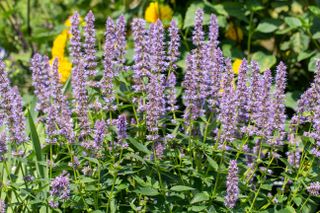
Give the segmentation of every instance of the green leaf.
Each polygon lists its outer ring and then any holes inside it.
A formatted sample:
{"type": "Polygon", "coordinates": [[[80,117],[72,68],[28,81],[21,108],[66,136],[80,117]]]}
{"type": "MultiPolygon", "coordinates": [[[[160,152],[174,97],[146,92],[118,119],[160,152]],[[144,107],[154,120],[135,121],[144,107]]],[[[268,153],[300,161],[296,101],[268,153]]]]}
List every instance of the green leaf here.
{"type": "Polygon", "coordinates": [[[170,188],[172,189],[169,190],[173,191],[182,192],[180,191],[185,191],[196,190],[194,188],[187,186],[181,185],[177,185],[170,188]]]}
{"type": "Polygon", "coordinates": [[[256,29],[256,31],[264,33],[270,33],[275,31],[278,27],[275,25],[271,23],[266,22],[262,22],[261,24],[260,22],[256,29]]]}
{"type": "Polygon", "coordinates": [[[297,102],[293,97],[294,94],[292,92],[288,92],[286,93],[285,102],[285,106],[291,108],[295,110],[297,109],[297,102]]]}
{"type": "Polygon", "coordinates": [[[310,42],[310,38],[306,35],[304,33],[298,32],[294,34],[290,37],[291,46],[294,52],[299,53],[303,51],[307,50],[310,42]]]}
{"type": "Polygon", "coordinates": [[[206,156],[210,166],[216,171],[218,170],[218,166],[217,162],[213,160],[210,156],[206,155],[208,156],[206,156]]]}
{"type": "Polygon", "coordinates": [[[257,51],[259,52],[255,52],[252,56],[252,60],[254,60],[258,62],[260,67],[261,71],[265,71],[266,69],[270,69],[276,62],[276,57],[273,55],[268,55],[261,51],[257,51]]]}
{"type": "Polygon", "coordinates": [[[276,212],[279,213],[295,213],[296,212],[294,208],[290,206],[287,206],[287,207],[276,212]]]}
{"type": "Polygon", "coordinates": [[[209,196],[208,192],[204,191],[206,192],[203,192],[197,193],[191,201],[190,203],[192,204],[200,202],[209,200],[209,196]]]}
{"type": "Polygon", "coordinates": [[[133,139],[133,138],[130,137],[128,138],[131,144],[135,146],[138,150],[147,154],[151,154],[151,153],[150,149],[149,151],[147,147],[133,139]]]}
{"type": "Polygon", "coordinates": [[[193,206],[188,209],[189,211],[200,212],[207,208],[207,206],[202,206],[204,205],[200,206],[193,206]]]}
{"type": "Polygon", "coordinates": [[[315,39],[320,39],[320,32],[316,32],[318,33],[313,34],[312,38],[315,39]]]}
{"type": "Polygon", "coordinates": [[[311,51],[307,51],[305,52],[300,52],[297,59],[299,61],[301,61],[311,57],[311,56],[315,54],[315,51],[309,52],[311,51]]]}
{"type": "Polygon", "coordinates": [[[320,8],[316,6],[308,6],[308,8],[315,16],[320,17],[320,8]]]}
{"type": "Polygon", "coordinates": [[[302,25],[301,21],[297,18],[293,17],[285,17],[285,23],[292,29],[297,28],[302,26],[302,25]]]}
{"type": "Polygon", "coordinates": [[[148,196],[154,196],[159,195],[159,194],[158,190],[155,189],[151,187],[144,187],[140,188],[136,190],[133,191],[136,192],[136,193],[148,196]]]}
{"type": "Polygon", "coordinates": [[[310,59],[308,66],[308,70],[311,72],[315,72],[316,68],[316,60],[319,59],[320,59],[320,53],[317,54],[310,59]]]}
{"type": "Polygon", "coordinates": [[[31,137],[33,146],[37,161],[37,166],[39,170],[39,172],[42,178],[45,178],[44,166],[38,163],[43,161],[42,157],[41,148],[41,147],[38,134],[32,117],[29,109],[28,111],[28,119],[30,130],[31,137]]]}

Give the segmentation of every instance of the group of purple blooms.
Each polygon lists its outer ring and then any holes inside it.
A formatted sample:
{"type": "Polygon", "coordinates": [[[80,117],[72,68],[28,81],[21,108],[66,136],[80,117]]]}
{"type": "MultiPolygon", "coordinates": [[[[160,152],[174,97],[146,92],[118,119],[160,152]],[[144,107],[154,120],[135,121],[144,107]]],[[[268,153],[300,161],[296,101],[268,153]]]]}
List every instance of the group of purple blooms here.
{"type": "MultiPolygon", "coordinates": [[[[179,30],[174,19],[168,28],[169,43],[165,43],[165,28],[160,20],[147,27],[144,19],[134,18],[131,27],[134,44],[134,65],[126,65],[126,21],[121,15],[115,23],[110,17],[106,22],[102,78],[97,77],[96,35],[94,25],[95,18],[91,10],[85,18],[84,41],[81,36],[78,12],[72,16],[70,52],[73,66],[71,82],[73,99],[70,103],[59,81],[58,58],[50,65],[48,56],[35,54],[31,61],[34,92],[37,97],[36,109],[39,114],[39,120],[45,125],[47,142],[51,144],[66,142],[72,144],[79,142],[87,153],[96,153],[102,148],[108,125],[117,125],[117,145],[124,148],[128,146],[126,142],[128,121],[127,115],[122,114],[115,120],[98,120],[91,124],[88,113],[115,112],[117,107],[113,82],[120,72],[133,71],[132,79],[135,96],[132,100],[135,116],[130,122],[133,126],[145,122],[148,133],[146,139],[154,142],[156,157],[161,158],[165,149],[165,138],[176,137],[171,135],[163,136],[159,134],[163,116],[170,117],[172,126],[178,122],[177,113],[178,107],[176,85],[177,62],[180,57],[179,47],[180,43],[179,30]],[[88,88],[94,88],[90,95],[88,88]]],[[[269,144],[275,150],[287,140],[289,145],[288,161],[294,168],[299,168],[301,151],[295,138],[295,134],[299,125],[308,122],[313,123],[313,131],[305,135],[315,139],[316,143],[310,152],[316,157],[320,157],[320,61],[317,62],[317,72],[314,83],[300,98],[296,115],[291,119],[289,131],[285,131],[286,118],[285,109],[286,66],[281,61],[276,69],[275,88],[271,90],[273,80],[271,70],[265,70],[262,74],[256,61],[243,60],[236,79],[233,72],[230,59],[224,58],[218,42],[219,29],[216,16],[211,14],[208,35],[204,33],[203,21],[204,13],[201,9],[196,12],[192,40],[194,48],[186,57],[186,67],[182,84],[183,92],[182,99],[184,106],[179,107],[183,112],[183,124],[186,134],[193,135],[197,119],[210,114],[209,122],[215,122],[218,128],[212,132],[219,150],[228,150],[234,140],[245,137],[256,136],[255,146],[250,148],[247,144],[240,148],[247,153],[257,154],[262,142],[269,144]]],[[[26,136],[22,100],[17,87],[11,87],[5,70],[4,63],[0,61],[0,88],[1,92],[0,107],[0,121],[7,129],[0,134],[0,160],[5,160],[4,155],[10,142],[14,155],[21,155],[25,154],[20,145],[29,140],[26,136]]],[[[236,160],[231,160],[227,180],[227,194],[225,198],[225,206],[233,209],[238,198],[238,169],[236,160]]],[[[68,199],[70,195],[69,174],[63,173],[52,181],[50,194],[55,198],[68,199]]],[[[311,195],[320,195],[320,182],[314,182],[307,188],[311,195]]],[[[50,205],[58,208],[58,203],[51,200],[50,205]]],[[[75,155],[73,164],[77,164],[78,159],[75,155]]],[[[255,162],[248,162],[249,168],[255,162]]]]}

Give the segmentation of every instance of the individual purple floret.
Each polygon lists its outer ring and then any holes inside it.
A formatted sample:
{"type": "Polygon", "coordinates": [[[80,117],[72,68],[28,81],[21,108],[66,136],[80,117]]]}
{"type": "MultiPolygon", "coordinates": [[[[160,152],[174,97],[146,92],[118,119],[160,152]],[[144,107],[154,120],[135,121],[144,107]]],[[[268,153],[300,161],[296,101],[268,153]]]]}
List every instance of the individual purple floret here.
{"type": "Polygon", "coordinates": [[[180,41],[179,30],[178,28],[175,20],[172,20],[170,24],[169,31],[170,41],[168,47],[168,51],[167,55],[170,69],[175,70],[177,66],[175,63],[178,59],[180,55],[179,49],[180,45],[180,41]]]}
{"type": "Polygon", "coordinates": [[[0,133],[0,163],[4,158],[4,156],[8,150],[7,147],[6,140],[7,142],[6,137],[6,136],[5,132],[1,132],[3,133],[0,133]]]}
{"type": "Polygon", "coordinates": [[[308,191],[310,195],[315,196],[319,196],[320,194],[320,182],[313,182],[307,187],[307,191],[308,191]]]}
{"type": "Polygon", "coordinates": [[[34,92],[37,97],[38,100],[36,105],[36,109],[45,113],[47,109],[50,104],[50,81],[49,77],[50,69],[49,60],[47,56],[42,56],[39,54],[35,54],[31,60],[32,80],[32,84],[34,87],[34,92]]]}
{"type": "Polygon", "coordinates": [[[85,18],[86,24],[84,28],[84,34],[85,40],[83,45],[84,49],[85,68],[87,72],[86,73],[86,78],[89,77],[91,78],[95,76],[97,72],[96,69],[97,64],[96,59],[96,51],[95,46],[96,38],[96,34],[94,26],[95,19],[94,15],[91,10],[90,10],[85,18]]]}
{"type": "Polygon", "coordinates": [[[115,32],[117,45],[115,52],[115,57],[117,61],[117,64],[119,67],[121,69],[125,62],[126,46],[126,23],[125,18],[122,14],[118,19],[116,25],[116,34],[115,32]]]}
{"type": "Polygon", "coordinates": [[[103,62],[104,68],[103,77],[101,83],[101,88],[103,96],[104,102],[105,102],[104,109],[109,111],[114,109],[113,103],[115,98],[114,99],[113,83],[113,79],[115,75],[114,66],[113,66],[115,54],[114,42],[116,42],[115,39],[115,25],[112,19],[108,18],[106,22],[105,44],[104,45],[104,57],[103,62]]]}
{"type": "Polygon", "coordinates": [[[148,140],[155,141],[159,139],[158,131],[159,127],[159,123],[161,118],[165,112],[165,103],[164,94],[163,81],[162,76],[152,75],[150,77],[150,81],[147,86],[147,96],[146,117],[146,122],[147,128],[149,132],[149,135],[147,136],[148,140]]]}
{"type": "Polygon", "coordinates": [[[150,50],[149,48],[150,60],[150,67],[153,75],[154,74],[159,74],[163,72],[164,71],[166,67],[166,63],[165,61],[166,59],[164,47],[164,28],[162,22],[158,19],[155,23],[150,25],[149,36],[149,42],[150,50]]]}
{"type": "Polygon", "coordinates": [[[64,173],[52,180],[51,185],[50,195],[58,199],[64,200],[68,200],[70,196],[70,187],[69,174],[64,173]]]}
{"type": "Polygon", "coordinates": [[[168,111],[173,112],[178,109],[178,106],[176,104],[176,87],[175,89],[176,83],[176,78],[174,73],[172,72],[171,72],[168,77],[166,84],[167,88],[167,95],[166,97],[167,107],[168,105],[167,109],[168,111]]]}
{"type": "Polygon", "coordinates": [[[239,195],[238,180],[238,169],[236,160],[231,160],[229,166],[227,180],[226,184],[227,188],[227,194],[226,194],[224,203],[227,208],[234,208],[238,199],[239,195]]]}
{"type": "Polygon", "coordinates": [[[6,213],[6,205],[4,201],[0,199],[0,213],[6,213]]]}
{"type": "Polygon", "coordinates": [[[268,142],[272,144],[280,145],[282,144],[282,140],[284,136],[284,129],[286,117],[285,112],[285,103],[284,105],[285,98],[286,76],[286,67],[284,63],[282,62],[281,61],[277,67],[277,71],[275,83],[275,90],[273,94],[272,100],[271,100],[269,125],[270,129],[271,130],[268,130],[273,132],[275,129],[276,131],[277,136],[274,138],[268,141],[268,142]]]}
{"type": "Polygon", "coordinates": [[[9,119],[7,120],[12,121],[13,121],[13,123],[9,130],[10,134],[10,141],[18,145],[19,145],[27,141],[28,139],[25,132],[26,128],[26,124],[24,115],[23,114],[23,108],[22,99],[19,93],[19,91],[17,87],[12,87],[10,93],[10,99],[11,109],[10,114],[8,114],[9,119]]]}
{"type": "Polygon", "coordinates": [[[204,38],[203,25],[203,19],[204,13],[202,9],[199,9],[196,11],[194,23],[194,28],[192,40],[194,45],[199,47],[200,45],[201,47],[204,42],[204,38]]]}
{"type": "Polygon", "coordinates": [[[127,147],[128,145],[125,141],[127,137],[127,122],[126,115],[122,114],[124,115],[120,115],[117,120],[117,134],[119,145],[121,145],[123,147],[127,147]]]}

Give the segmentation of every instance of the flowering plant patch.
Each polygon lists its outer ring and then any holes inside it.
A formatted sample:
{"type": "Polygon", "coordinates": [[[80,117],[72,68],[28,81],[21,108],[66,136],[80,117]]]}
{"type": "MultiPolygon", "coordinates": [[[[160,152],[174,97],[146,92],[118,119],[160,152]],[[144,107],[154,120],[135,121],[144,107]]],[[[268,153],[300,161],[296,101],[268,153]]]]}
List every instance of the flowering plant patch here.
{"type": "Polygon", "coordinates": [[[176,22],[172,20],[167,30],[159,19],[148,26],[143,19],[134,19],[131,24],[131,31],[134,42],[134,54],[132,63],[127,62],[126,51],[127,26],[124,16],[120,16],[116,22],[109,17],[106,22],[105,38],[102,57],[98,56],[96,48],[95,18],[91,10],[85,18],[86,25],[82,27],[77,11],[71,18],[70,37],[70,52],[72,64],[71,78],[62,86],[59,74],[59,59],[55,58],[51,64],[48,57],[37,53],[31,58],[31,64],[34,92],[37,98],[36,103],[24,106],[17,87],[11,87],[4,63],[0,62],[1,117],[0,161],[0,212],[74,212],[279,212],[315,212],[319,206],[319,172],[318,167],[320,152],[320,62],[317,63],[317,72],[314,83],[301,97],[296,114],[290,119],[286,116],[284,103],[287,67],[280,61],[273,77],[271,70],[260,70],[257,61],[243,59],[235,77],[230,58],[224,57],[219,47],[217,17],[212,14],[210,18],[209,33],[205,32],[203,25],[203,10],[196,10],[192,40],[193,48],[187,55],[185,70],[177,69],[177,62],[180,57],[180,36],[176,22]]]}

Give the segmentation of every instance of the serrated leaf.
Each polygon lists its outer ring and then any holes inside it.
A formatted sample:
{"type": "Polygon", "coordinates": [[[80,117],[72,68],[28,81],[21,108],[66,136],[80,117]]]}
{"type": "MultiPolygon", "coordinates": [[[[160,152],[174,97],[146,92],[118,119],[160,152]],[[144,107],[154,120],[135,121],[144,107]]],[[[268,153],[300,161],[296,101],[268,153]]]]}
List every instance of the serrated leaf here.
{"type": "Polygon", "coordinates": [[[149,151],[147,147],[133,139],[134,138],[129,137],[128,140],[129,138],[130,143],[140,151],[145,153],[147,154],[151,154],[151,153],[150,149],[149,151]]]}
{"type": "Polygon", "coordinates": [[[216,171],[217,171],[219,166],[218,166],[217,162],[213,160],[210,156],[207,155],[207,159],[208,161],[210,166],[216,171]]]}
{"type": "Polygon", "coordinates": [[[258,27],[257,25],[256,31],[264,33],[269,33],[274,32],[277,28],[277,26],[271,23],[265,22],[261,22],[263,23],[259,23],[258,27]]]}
{"type": "Polygon", "coordinates": [[[187,186],[181,185],[177,185],[170,188],[172,189],[169,190],[173,191],[182,192],[180,191],[185,191],[196,190],[194,188],[187,186]]]}
{"type": "Polygon", "coordinates": [[[206,192],[203,192],[197,193],[191,201],[190,203],[192,204],[200,202],[209,200],[209,196],[208,192],[204,191],[206,192]]]}

